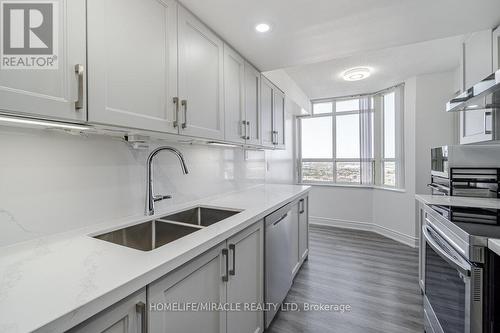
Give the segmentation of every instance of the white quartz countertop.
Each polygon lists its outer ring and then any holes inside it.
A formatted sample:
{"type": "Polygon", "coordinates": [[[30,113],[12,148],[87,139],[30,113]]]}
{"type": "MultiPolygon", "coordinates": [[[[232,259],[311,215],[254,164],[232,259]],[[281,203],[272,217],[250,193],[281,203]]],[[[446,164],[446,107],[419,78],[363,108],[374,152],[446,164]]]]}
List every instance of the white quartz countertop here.
{"type": "Polygon", "coordinates": [[[488,248],[494,252],[498,255],[500,256],[500,239],[488,239],[488,248]]]}
{"type": "Polygon", "coordinates": [[[199,255],[262,218],[286,203],[303,195],[309,191],[309,186],[265,184],[226,194],[177,205],[161,212],[152,217],[139,216],[132,217],[6,247],[0,248],[0,333],[30,332],[36,330],[40,332],[63,332],[143,287],[199,255]],[[149,252],[144,252],[93,238],[89,236],[150,220],[155,217],[189,208],[196,205],[237,209],[243,209],[243,211],[224,220],[149,252]]]}
{"type": "Polygon", "coordinates": [[[417,200],[425,204],[432,205],[463,206],[464,207],[487,208],[496,209],[500,209],[500,199],[492,198],[475,198],[467,197],[451,196],[431,195],[427,195],[419,194],[415,196],[417,200]]]}

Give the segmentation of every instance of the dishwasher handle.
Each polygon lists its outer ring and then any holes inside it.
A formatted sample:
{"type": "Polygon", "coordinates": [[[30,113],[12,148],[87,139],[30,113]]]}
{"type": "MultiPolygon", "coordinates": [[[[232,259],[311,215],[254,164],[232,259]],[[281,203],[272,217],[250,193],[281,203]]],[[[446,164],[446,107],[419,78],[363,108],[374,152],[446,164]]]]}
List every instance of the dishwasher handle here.
{"type": "Polygon", "coordinates": [[[276,226],[278,224],[288,216],[288,212],[286,213],[280,218],[274,222],[273,221],[273,226],[276,226]]]}

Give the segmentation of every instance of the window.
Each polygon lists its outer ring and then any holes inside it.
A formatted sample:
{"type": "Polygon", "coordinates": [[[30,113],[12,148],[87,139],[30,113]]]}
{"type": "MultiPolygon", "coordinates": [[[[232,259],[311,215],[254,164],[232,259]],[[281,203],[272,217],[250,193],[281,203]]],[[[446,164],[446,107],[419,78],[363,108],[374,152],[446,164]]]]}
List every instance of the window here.
{"type": "Polygon", "coordinates": [[[395,92],[390,92],[390,93],[383,95],[382,101],[383,117],[383,146],[382,169],[383,171],[382,184],[388,186],[395,187],[396,185],[396,133],[396,122],[395,99],[395,92]]]}
{"type": "Polygon", "coordinates": [[[402,131],[402,86],[380,93],[360,96],[355,98],[335,98],[318,101],[313,101],[313,115],[298,117],[298,128],[299,136],[298,159],[299,183],[322,184],[378,185],[388,187],[402,187],[401,175],[402,169],[401,163],[402,131]]]}

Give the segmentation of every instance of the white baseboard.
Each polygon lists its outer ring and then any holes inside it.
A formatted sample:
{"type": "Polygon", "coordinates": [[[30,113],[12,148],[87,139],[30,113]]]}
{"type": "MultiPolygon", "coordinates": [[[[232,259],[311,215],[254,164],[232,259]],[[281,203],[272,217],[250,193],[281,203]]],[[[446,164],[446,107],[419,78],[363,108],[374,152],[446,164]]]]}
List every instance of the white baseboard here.
{"type": "Polygon", "coordinates": [[[351,221],[347,220],[335,219],[321,217],[317,217],[309,216],[309,223],[312,225],[319,225],[350,229],[369,231],[374,232],[391,239],[411,247],[414,248],[418,247],[419,242],[417,238],[409,235],[404,234],[395,230],[379,225],[369,222],[351,221]]]}

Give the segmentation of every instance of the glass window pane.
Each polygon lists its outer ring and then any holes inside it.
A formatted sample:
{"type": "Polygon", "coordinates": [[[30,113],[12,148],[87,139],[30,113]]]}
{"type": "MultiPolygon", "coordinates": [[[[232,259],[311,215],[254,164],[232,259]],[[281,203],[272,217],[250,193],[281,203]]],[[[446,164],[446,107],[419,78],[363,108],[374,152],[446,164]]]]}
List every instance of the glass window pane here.
{"type": "Polygon", "coordinates": [[[332,158],[332,116],[325,116],[327,117],[309,118],[301,118],[302,141],[301,144],[302,154],[302,158],[332,158]]]}
{"type": "Polygon", "coordinates": [[[360,143],[359,120],[359,114],[349,114],[347,115],[340,115],[336,117],[336,158],[360,158],[360,143]]]}
{"type": "Polygon", "coordinates": [[[302,162],[302,181],[307,182],[307,181],[326,182],[333,182],[333,162],[302,162]]]}
{"type": "Polygon", "coordinates": [[[360,162],[336,162],[336,183],[360,183],[361,176],[360,175],[360,162]]]}
{"type": "Polygon", "coordinates": [[[383,169],[384,185],[393,186],[397,185],[396,184],[396,179],[395,175],[396,163],[394,162],[383,162],[383,169]]]}
{"type": "Polygon", "coordinates": [[[384,158],[395,158],[395,152],[396,148],[395,135],[396,130],[395,125],[396,125],[395,114],[395,93],[393,92],[388,94],[384,95],[383,103],[383,107],[384,129],[384,158]]]}
{"type": "Polygon", "coordinates": [[[336,112],[356,111],[358,111],[360,107],[359,103],[359,99],[352,99],[350,100],[341,100],[336,102],[336,112]]]}
{"type": "Polygon", "coordinates": [[[313,114],[317,114],[332,113],[332,106],[333,106],[332,102],[326,102],[324,103],[314,103],[313,106],[313,114]]]}

